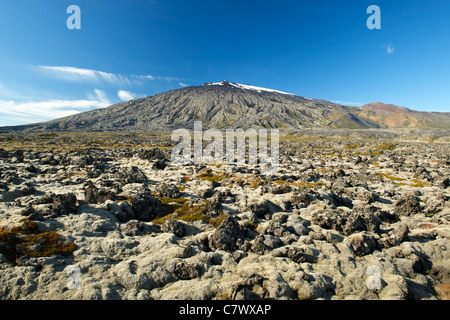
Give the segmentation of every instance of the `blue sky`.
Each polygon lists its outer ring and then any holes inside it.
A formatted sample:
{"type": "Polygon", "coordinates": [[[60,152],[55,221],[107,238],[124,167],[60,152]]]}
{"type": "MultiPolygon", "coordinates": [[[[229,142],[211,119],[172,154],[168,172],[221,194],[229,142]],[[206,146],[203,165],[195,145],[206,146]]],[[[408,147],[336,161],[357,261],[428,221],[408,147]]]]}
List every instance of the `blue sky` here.
{"type": "Polygon", "coordinates": [[[271,1],[235,0],[224,1],[198,0],[95,0],[0,0],[0,126],[38,122],[187,86],[225,80],[284,91],[307,97],[329,100],[343,104],[358,105],[378,101],[395,104],[417,110],[450,112],[450,0],[399,0],[393,1],[378,0],[306,1],[284,0],[271,1]],[[381,30],[369,30],[366,25],[368,7],[374,4],[381,8],[381,30]],[[71,4],[81,8],[81,30],[69,30],[65,23],[70,16],[66,11],[71,4]]]}

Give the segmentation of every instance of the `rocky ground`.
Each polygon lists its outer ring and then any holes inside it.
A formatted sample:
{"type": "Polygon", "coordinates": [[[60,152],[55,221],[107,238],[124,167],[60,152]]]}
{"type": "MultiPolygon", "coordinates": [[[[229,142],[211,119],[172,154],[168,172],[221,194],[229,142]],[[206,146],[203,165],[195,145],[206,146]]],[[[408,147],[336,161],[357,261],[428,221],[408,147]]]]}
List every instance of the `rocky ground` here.
{"type": "Polygon", "coordinates": [[[45,151],[11,148],[0,149],[0,299],[448,299],[450,292],[450,188],[450,144],[444,143],[362,141],[318,139],[299,141],[294,140],[281,143],[281,169],[274,176],[261,176],[259,166],[239,166],[230,164],[176,165],[170,162],[168,150],[103,148],[45,151]],[[79,286],[74,285],[74,276],[79,276],[79,286]]]}

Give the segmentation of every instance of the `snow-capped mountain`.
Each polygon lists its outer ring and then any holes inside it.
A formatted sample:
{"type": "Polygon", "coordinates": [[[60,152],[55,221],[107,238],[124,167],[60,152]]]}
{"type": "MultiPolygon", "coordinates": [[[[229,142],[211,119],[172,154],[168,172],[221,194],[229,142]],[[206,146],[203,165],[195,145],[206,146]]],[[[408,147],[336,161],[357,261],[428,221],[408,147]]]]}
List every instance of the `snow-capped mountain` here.
{"type": "Polygon", "coordinates": [[[268,92],[284,94],[293,95],[290,93],[288,93],[272,89],[254,86],[228,82],[229,81],[224,80],[224,81],[212,83],[207,83],[204,85],[216,85],[221,86],[228,85],[233,86],[237,88],[259,92],[268,92]]]}
{"type": "MultiPolygon", "coordinates": [[[[165,131],[180,128],[192,129],[195,121],[203,121],[203,128],[284,128],[289,129],[312,128],[367,128],[388,127],[393,125],[384,121],[385,108],[363,108],[341,105],[327,101],[303,97],[272,89],[221,81],[208,83],[198,86],[192,86],[166,92],[147,97],[113,105],[107,108],[90,111],[43,123],[24,126],[0,128],[1,132],[22,130],[30,131],[165,131]]],[[[450,114],[420,113],[420,121],[412,121],[413,113],[408,113],[408,121],[396,122],[394,125],[450,127],[450,114]]],[[[396,120],[402,116],[395,113],[396,120]]]]}

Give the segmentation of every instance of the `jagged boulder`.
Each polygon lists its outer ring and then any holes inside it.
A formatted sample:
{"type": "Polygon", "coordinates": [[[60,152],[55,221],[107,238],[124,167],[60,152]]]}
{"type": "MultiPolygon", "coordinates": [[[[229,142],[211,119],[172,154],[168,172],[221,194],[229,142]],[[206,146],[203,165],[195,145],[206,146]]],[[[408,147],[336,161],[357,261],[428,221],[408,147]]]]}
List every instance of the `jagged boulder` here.
{"type": "Polygon", "coordinates": [[[101,189],[97,188],[94,184],[89,184],[85,189],[85,200],[87,203],[96,204],[100,204],[106,202],[106,201],[111,199],[114,197],[114,193],[110,191],[103,189],[101,189]]]}
{"type": "Polygon", "coordinates": [[[400,216],[410,216],[414,214],[417,214],[422,212],[422,208],[420,204],[420,199],[416,196],[412,194],[406,194],[398,199],[394,204],[394,213],[400,216]]]}
{"type": "Polygon", "coordinates": [[[134,196],[130,199],[130,205],[137,219],[143,221],[147,221],[151,220],[155,218],[159,215],[163,213],[164,209],[163,208],[160,200],[150,194],[145,193],[140,195],[134,196]]]}
{"type": "Polygon", "coordinates": [[[164,232],[169,232],[174,234],[178,237],[184,237],[187,233],[186,225],[182,222],[174,219],[169,219],[164,222],[164,223],[161,229],[164,232]]]}
{"type": "Polygon", "coordinates": [[[156,187],[156,190],[155,190],[158,196],[162,197],[173,198],[171,199],[180,198],[181,194],[178,188],[173,184],[168,184],[164,182],[160,182],[156,187]]]}
{"type": "Polygon", "coordinates": [[[57,214],[62,215],[73,213],[77,213],[77,199],[76,195],[72,193],[67,193],[69,194],[65,194],[55,195],[53,198],[52,208],[57,214]]]}
{"type": "Polygon", "coordinates": [[[313,215],[312,222],[320,226],[325,229],[332,229],[341,232],[345,235],[350,235],[356,232],[367,231],[378,233],[381,220],[378,216],[375,208],[371,206],[357,206],[352,211],[336,210],[329,210],[322,212],[318,212],[313,215]]]}
{"type": "Polygon", "coordinates": [[[232,251],[236,249],[236,242],[241,236],[242,231],[240,225],[234,217],[228,216],[222,222],[212,235],[208,238],[209,247],[214,250],[219,250],[232,251]]]}

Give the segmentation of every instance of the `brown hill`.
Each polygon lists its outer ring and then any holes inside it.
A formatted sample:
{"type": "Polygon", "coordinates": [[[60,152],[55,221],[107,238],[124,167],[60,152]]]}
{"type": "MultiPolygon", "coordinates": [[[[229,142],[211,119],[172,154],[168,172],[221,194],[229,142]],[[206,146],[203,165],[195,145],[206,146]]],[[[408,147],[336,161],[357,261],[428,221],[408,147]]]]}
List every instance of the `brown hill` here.
{"type": "Polygon", "coordinates": [[[406,128],[411,128],[415,127],[424,128],[450,128],[450,113],[426,112],[415,111],[407,108],[390,104],[386,104],[379,102],[368,104],[361,107],[360,117],[373,121],[384,127],[397,128],[401,127],[406,128]]]}

